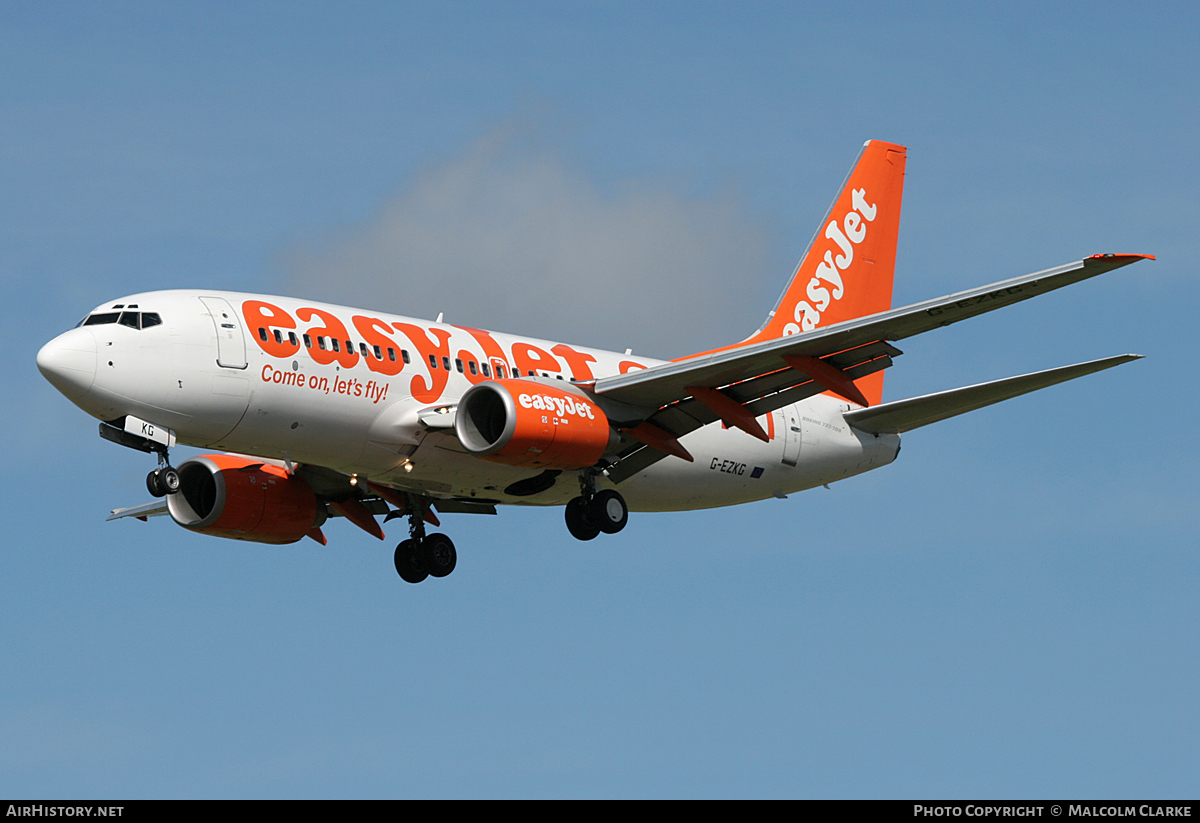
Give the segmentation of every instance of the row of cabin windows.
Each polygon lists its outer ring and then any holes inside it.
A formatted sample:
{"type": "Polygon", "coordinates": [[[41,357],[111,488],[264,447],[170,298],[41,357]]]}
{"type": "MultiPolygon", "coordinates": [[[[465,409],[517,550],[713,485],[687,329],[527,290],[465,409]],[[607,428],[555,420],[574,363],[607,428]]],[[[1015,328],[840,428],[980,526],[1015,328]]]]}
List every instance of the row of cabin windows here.
{"type": "MultiPolygon", "coordinates": [[[[316,342],[319,349],[325,351],[331,350],[340,353],[342,349],[342,342],[337,339],[317,335],[316,342]]],[[[381,346],[375,345],[369,349],[366,343],[360,343],[359,348],[363,357],[369,357],[373,354],[376,359],[381,361],[385,358],[381,346]]],[[[392,347],[387,347],[387,358],[393,362],[397,362],[397,351],[392,347]]],[[[271,338],[266,328],[260,327],[258,333],[261,340],[266,342],[271,338]]],[[[305,333],[302,337],[305,348],[313,348],[313,338],[305,333]]],[[[282,345],[284,337],[280,330],[274,329],[273,334],[275,342],[282,345]]],[[[294,332],[288,332],[287,339],[293,345],[299,345],[299,340],[294,332]]],[[[409,353],[405,350],[400,350],[400,356],[406,364],[411,362],[409,353]]],[[[346,340],[344,343],[346,352],[354,352],[354,347],[352,341],[346,340]]]]}
{"type": "MultiPolygon", "coordinates": [[[[485,377],[491,377],[491,366],[487,363],[478,364],[473,360],[468,360],[465,365],[469,370],[471,375],[481,374],[485,377]]],[[[341,340],[317,336],[316,340],[319,349],[341,352],[341,340]]],[[[358,345],[363,357],[369,357],[372,352],[377,360],[384,360],[383,351],[379,345],[375,345],[368,349],[367,343],[363,342],[358,345]]],[[[438,356],[430,354],[428,358],[431,370],[439,368],[438,356]]],[[[258,333],[261,340],[265,342],[269,341],[269,333],[265,327],[259,327],[258,333]]],[[[504,365],[496,364],[496,376],[504,380],[506,368],[504,365]]],[[[272,333],[276,343],[283,344],[283,333],[276,328],[272,333]]],[[[451,369],[449,356],[441,356],[441,367],[447,371],[451,369]]],[[[464,373],[464,361],[457,357],[454,361],[456,370],[460,373],[464,373]]],[[[305,333],[302,337],[305,348],[312,348],[313,342],[311,336],[305,333]]],[[[389,361],[396,362],[396,350],[389,346],[386,351],[389,361]]],[[[299,345],[295,332],[288,332],[287,337],[291,345],[299,345]]],[[[410,354],[401,348],[400,355],[405,364],[411,363],[410,354]]],[[[345,343],[346,351],[353,352],[355,346],[348,339],[345,343]]],[[[512,368],[513,377],[520,377],[520,369],[512,368]]],[[[535,372],[530,370],[528,376],[535,376],[535,372]]],[[[548,373],[543,372],[542,377],[550,377],[548,373]]],[[[562,380],[562,375],[556,375],[557,379],[562,380]]]]}

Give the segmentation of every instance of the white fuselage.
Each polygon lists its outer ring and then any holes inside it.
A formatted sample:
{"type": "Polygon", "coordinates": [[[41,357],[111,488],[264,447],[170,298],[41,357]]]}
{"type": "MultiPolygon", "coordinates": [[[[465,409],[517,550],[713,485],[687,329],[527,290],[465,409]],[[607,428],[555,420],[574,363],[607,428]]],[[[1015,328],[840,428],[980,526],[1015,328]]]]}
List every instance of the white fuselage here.
{"type": "MultiPolygon", "coordinates": [[[[506,495],[506,486],[540,472],[484,461],[464,451],[452,428],[439,425],[428,409],[453,405],[475,382],[513,376],[564,385],[649,367],[662,361],[290,298],[211,291],[176,291],[139,293],[99,307],[88,317],[132,311],[159,316],[161,323],[137,329],[137,323],[106,322],[80,326],[50,341],[38,357],[62,393],[90,414],[106,422],[128,415],[171,429],[182,444],[330,468],[431,496],[477,497],[508,504],[562,505],[580,492],[569,471],[547,490],[530,496],[506,495]]],[[[631,510],[685,510],[744,503],[825,484],[890,463],[899,451],[899,435],[870,435],[849,427],[841,413],[856,406],[834,396],[820,394],[759,418],[769,443],[714,422],[680,439],[696,462],[667,457],[619,485],[631,510]]]]}

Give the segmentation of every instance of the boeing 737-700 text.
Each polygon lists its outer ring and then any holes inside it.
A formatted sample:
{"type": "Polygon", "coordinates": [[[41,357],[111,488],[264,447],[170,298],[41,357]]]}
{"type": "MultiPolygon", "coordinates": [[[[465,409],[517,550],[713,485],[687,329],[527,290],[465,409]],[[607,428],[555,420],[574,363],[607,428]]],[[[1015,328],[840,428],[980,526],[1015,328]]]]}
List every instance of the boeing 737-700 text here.
{"type": "Polygon", "coordinates": [[[904,146],[869,140],[765,325],[740,343],[667,362],[292,298],[200,290],[147,292],[105,303],[41,349],[36,359],[42,374],[66,397],[99,420],[102,437],[159,457],[146,483],[156,502],[114,511],[109,519],[166,515],[193,532],[266,543],[291,543],[307,536],[325,544],[322,523],[336,514],[383,540],[378,518],[407,517],[409,536],[394,550],[395,569],[409,583],[450,574],[458,558],[449,537],[425,530],[446,512],[495,514],[497,504],[564,505],[567,529],[581,541],[623,529],[630,511],[690,510],[760,500],[823,485],[888,464],[896,457],[904,431],[1135,359],[1123,355],[894,402],[881,403],[883,372],[900,353],[893,342],[1033,297],[1150,256],[1106,253],[1036,273],[897,309],[890,308],[906,154],[904,146]],[[171,465],[168,450],[178,443],[219,451],[171,465]]]}

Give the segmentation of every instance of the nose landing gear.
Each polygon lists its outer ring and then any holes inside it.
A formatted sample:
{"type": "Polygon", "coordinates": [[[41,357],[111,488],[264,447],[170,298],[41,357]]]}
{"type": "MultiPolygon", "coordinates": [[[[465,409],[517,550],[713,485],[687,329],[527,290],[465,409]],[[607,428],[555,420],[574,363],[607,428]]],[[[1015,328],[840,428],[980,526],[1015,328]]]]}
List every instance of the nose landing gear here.
{"type": "Polygon", "coordinates": [[[180,478],[177,470],[170,465],[168,450],[176,441],[175,434],[169,429],[127,415],[112,421],[99,423],[99,433],[102,438],[126,447],[157,455],[159,467],[147,475],[146,482],[147,489],[151,496],[159,498],[178,492],[180,485],[180,478]]]}
{"type": "Polygon", "coordinates": [[[571,500],[566,506],[565,517],[568,530],[577,540],[592,540],[600,533],[615,534],[624,528],[628,519],[628,508],[623,498],[618,492],[608,489],[596,491],[594,473],[586,472],[580,475],[581,495],[571,500]]]}
{"type": "Polygon", "coordinates": [[[180,487],[180,479],[178,471],[170,465],[167,449],[156,450],[159,460],[159,467],[148,474],[146,480],[147,489],[153,497],[160,498],[177,492],[180,487]]]}

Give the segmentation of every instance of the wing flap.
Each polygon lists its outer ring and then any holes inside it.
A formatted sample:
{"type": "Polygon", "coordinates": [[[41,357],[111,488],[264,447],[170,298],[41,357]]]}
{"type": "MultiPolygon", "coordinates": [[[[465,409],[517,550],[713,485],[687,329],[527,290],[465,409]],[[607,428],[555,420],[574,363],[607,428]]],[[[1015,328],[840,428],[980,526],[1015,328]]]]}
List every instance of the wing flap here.
{"type": "Polygon", "coordinates": [[[874,434],[901,433],[1028,393],[1141,358],[1141,355],[1127,354],[1008,378],[851,411],[844,414],[845,420],[857,429],[874,434]]]}
{"type": "Polygon", "coordinates": [[[464,498],[454,498],[452,499],[434,499],[433,504],[439,513],[459,513],[497,515],[495,501],[464,498]]]}

